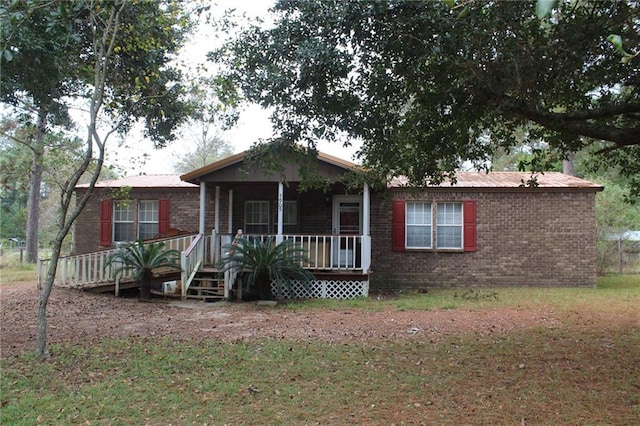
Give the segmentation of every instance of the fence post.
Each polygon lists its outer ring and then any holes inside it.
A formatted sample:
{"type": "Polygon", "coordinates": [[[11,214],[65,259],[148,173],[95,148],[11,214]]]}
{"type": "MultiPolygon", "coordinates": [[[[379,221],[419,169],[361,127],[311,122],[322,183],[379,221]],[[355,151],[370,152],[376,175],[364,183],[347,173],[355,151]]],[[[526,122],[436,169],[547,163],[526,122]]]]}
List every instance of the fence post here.
{"type": "Polygon", "coordinates": [[[182,269],[181,276],[182,283],[181,288],[181,300],[186,300],[187,288],[187,283],[189,275],[191,271],[188,271],[187,264],[187,260],[186,251],[181,251],[181,265],[182,269]]]}
{"type": "Polygon", "coordinates": [[[623,265],[622,246],[622,239],[620,236],[618,239],[618,273],[621,274],[623,273],[623,265]]]}
{"type": "Polygon", "coordinates": [[[37,288],[38,290],[42,290],[42,263],[41,259],[38,259],[37,264],[37,288]]]}

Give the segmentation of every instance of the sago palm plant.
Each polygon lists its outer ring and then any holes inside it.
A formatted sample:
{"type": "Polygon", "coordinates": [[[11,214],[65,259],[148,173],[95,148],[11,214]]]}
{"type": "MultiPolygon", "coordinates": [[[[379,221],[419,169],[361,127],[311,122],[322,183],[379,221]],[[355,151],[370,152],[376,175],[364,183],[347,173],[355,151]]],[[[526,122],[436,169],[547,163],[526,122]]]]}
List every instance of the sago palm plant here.
{"type": "Polygon", "coordinates": [[[274,244],[272,238],[252,241],[244,238],[238,238],[233,244],[227,245],[223,248],[230,254],[219,262],[218,267],[222,273],[231,270],[241,273],[246,271],[248,286],[258,286],[260,298],[264,300],[270,300],[274,298],[270,284],[275,281],[278,298],[282,295],[282,286],[285,285],[292,289],[293,280],[298,280],[306,285],[315,278],[309,271],[302,268],[301,264],[309,262],[304,249],[291,241],[285,240],[278,244],[274,244]]]}
{"type": "Polygon", "coordinates": [[[125,245],[109,255],[106,260],[106,265],[113,268],[114,278],[118,278],[126,273],[131,272],[135,281],[140,285],[140,298],[148,301],[151,297],[151,281],[154,275],[154,271],[160,268],[164,268],[181,270],[181,266],[179,262],[180,251],[174,249],[168,250],[164,249],[166,243],[158,242],[145,244],[141,241],[136,241],[125,245]]]}

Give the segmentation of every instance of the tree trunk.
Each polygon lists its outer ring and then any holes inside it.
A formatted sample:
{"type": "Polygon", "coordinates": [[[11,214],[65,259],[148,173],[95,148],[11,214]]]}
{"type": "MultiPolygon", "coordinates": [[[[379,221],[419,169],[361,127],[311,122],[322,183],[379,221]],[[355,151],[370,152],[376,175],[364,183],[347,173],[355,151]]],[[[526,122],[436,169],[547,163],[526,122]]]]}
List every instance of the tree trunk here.
{"type": "Polygon", "coordinates": [[[574,176],[574,162],[575,154],[574,152],[571,152],[567,153],[567,158],[563,160],[563,173],[567,175],[574,176]]]}
{"type": "Polygon", "coordinates": [[[38,121],[33,143],[31,146],[32,156],[32,163],[29,178],[29,190],[27,206],[26,241],[27,262],[34,263],[38,260],[38,239],[39,215],[43,166],[42,164],[44,151],[44,139],[47,123],[47,108],[41,107],[38,114],[38,121]]]}
{"type": "Polygon", "coordinates": [[[259,292],[260,300],[272,300],[274,299],[271,288],[271,281],[268,274],[259,274],[257,278],[257,283],[259,292]]]}
{"type": "Polygon", "coordinates": [[[39,300],[37,310],[37,323],[36,346],[35,354],[37,358],[42,359],[47,358],[49,355],[47,348],[47,306],[50,294],[53,288],[60,251],[64,237],[64,232],[61,236],[59,233],[54,242],[52,251],[51,260],[46,276],[44,285],[39,296],[39,300]]]}
{"type": "Polygon", "coordinates": [[[140,284],[140,300],[151,300],[151,288],[152,272],[144,272],[140,284]]]}

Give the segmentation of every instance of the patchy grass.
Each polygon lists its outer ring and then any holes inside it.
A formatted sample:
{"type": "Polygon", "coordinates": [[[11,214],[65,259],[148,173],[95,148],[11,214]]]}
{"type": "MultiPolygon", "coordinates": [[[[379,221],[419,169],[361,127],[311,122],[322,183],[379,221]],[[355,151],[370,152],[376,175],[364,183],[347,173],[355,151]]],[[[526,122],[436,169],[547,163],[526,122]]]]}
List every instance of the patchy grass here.
{"type": "MultiPolygon", "coordinates": [[[[232,344],[145,337],[106,340],[97,345],[68,345],[51,347],[54,357],[41,363],[28,354],[1,361],[0,423],[16,425],[47,424],[301,424],[420,424],[640,424],[640,277],[605,277],[595,289],[511,289],[487,290],[466,296],[449,290],[382,300],[356,300],[327,306],[349,306],[353,309],[382,309],[391,305],[397,309],[465,309],[489,309],[502,306],[554,309],[562,324],[500,334],[472,333],[453,335],[435,342],[422,335],[364,343],[335,344],[309,340],[252,340],[232,344]]],[[[299,304],[294,309],[313,309],[319,304],[299,304]]]]}
{"type": "Polygon", "coordinates": [[[435,423],[446,424],[632,424],[640,422],[639,360],[640,330],[635,329],[606,330],[539,329],[499,336],[476,335],[454,336],[437,343],[419,340],[381,342],[377,345],[353,344],[327,344],[314,341],[255,341],[224,345],[211,341],[189,342],[167,339],[132,338],[106,341],[94,347],[55,347],[56,357],[41,364],[28,355],[3,362],[1,421],[7,424],[216,424],[222,419],[228,424],[345,424],[435,423]]]}
{"type": "Polygon", "coordinates": [[[0,260],[0,283],[5,284],[20,282],[31,281],[35,283],[37,278],[36,264],[20,263],[19,261],[13,262],[13,261],[6,263],[6,259],[4,256],[1,262],[0,260]]]}
{"type": "Polygon", "coordinates": [[[613,275],[599,278],[596,288],[553,288],[541,287],[449,289],[438,289],[430,290],[426,293],[408,292],[401,292],[397,294],[388,294],[380,297],[360,298],[342,301],[321,299],[288,302],[284,306],[291,310],[310,309],[346,309],[351,308],[378,311],[389,308],[400,310],[423,310],[464,308],[475,310],[499,307],[530,309],[552,308],[559,311],[573,310],[590,305],[586,308],[601,311],[617,311],[620,307],[618,303],[625,304],[631,300],[640,301],[640,275],[613,275]]]}

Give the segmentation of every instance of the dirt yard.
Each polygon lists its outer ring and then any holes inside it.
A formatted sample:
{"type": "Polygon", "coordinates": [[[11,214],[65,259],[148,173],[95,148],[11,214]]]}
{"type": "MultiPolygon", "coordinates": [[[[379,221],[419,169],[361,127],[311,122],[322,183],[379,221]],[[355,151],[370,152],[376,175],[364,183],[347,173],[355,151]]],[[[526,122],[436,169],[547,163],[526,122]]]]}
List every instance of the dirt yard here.
{"type": "MultiPolygon", "coordinates": [[[[434,341],[451,334],[472,332],[493,333],[542,325],[553,326],[560,322],[553,313],[527,310],[503,309],[471,311],[461,309],[426,311],[396,311],[366,312],[359,310],[318,310],[298,312],[270,307],[258,306],[254,302],[216,304],[193,301],[163,301],[144,303],[132,298],[117,298],[108,294],[97,295],[69,289],[54,288],[48,304],[49,344],[68,342],[89,343],[110,337],[129,336],[174,336],[187,339],[214,339],[220,341],[232,341],[264,337],[276,339],[314,339],[333,342],[395,338],[409,338],[415,334],[427,335],[434,341]]],[[[38,292],[34,283],[14,283],[0,286],[0,358],[5,358],[35,347],[36,315],[38,292]]]]}

